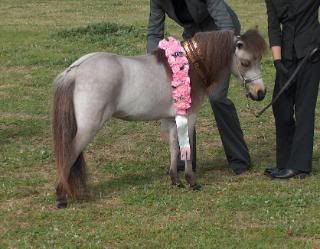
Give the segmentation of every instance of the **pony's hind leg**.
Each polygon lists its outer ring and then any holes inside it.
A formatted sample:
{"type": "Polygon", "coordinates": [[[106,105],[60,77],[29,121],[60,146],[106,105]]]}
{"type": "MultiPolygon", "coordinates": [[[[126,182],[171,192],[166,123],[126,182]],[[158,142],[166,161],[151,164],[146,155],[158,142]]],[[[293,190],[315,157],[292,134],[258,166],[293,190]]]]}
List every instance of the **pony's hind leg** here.
{"type": "Polygon", "coordinates": [[[68,192],[70,192],[72,197],[78,198],[83,195],[86,190],[86,164],[84,159],[83,152],[88,144],[92,141],[99,129],[97,126],[91,126],[87,123],[83,123],[78,127],[76,135],[73,141],[73,152],[70,156],[70,167],[68,177],[68,181],[69,191],[67,191],[61,187],[63,185],[58,183],[56,190],[57,200],[57,208],[63,208],[67,207],[67,200],[68,192]]]}
{"type": "Polygon", "coordinates": [[[177,157],[179,152],[177,136],[177,129],[174,120],[167,120],[167,123],[169,131],[169,135],[170,155],[170,166],[169,173],[172,183],[172,185],[175,185],[179,187],[183,187],[183,185],[180,180],[179,177],[177,169],[177,157]]]}
{"type": "MultiPolygon", "coordinates": [[[[198,184],[197,185],[196,177],[195,173],[192,168],[192,159],[193,155],[191,154],[191,160],[186,161],[185,166],[185,176],[186,180],[190,186],[193,190],[198,190],[202,187],[198,184]]],[[[193,133],[194,131],[192,127],[192,130],[189,131],[189,135],[191,148],[191,152],[193,151],[193,133]]]]}
{"type": "MultiPolygon", "coordinates": [[[[202,187],[198,184],[197,185],[196,176],[192,168],[192,161],[193,160],[189,160],[185,163],[185,177],[190,186],[193,190],[198,190],[202,187]]],[[[194,128],[196,119],[196,115],[194,114],[190,114],[188,117],[188,129],[190,144],[191,148],[191,152],[193,151],[193,145],[194,147],[193,138],[194,128]]],[[[192,153],[191,153],[191,158],[192,159],[193,155],[192,153]]]]}
{"type": "Polygon", "coordinates": [[[57,192],[57,208],[63,208],[67,206],[67,196],[78,198],[84,194],[86,190],[86,166],[83,154],[83,152],[89,143],[90,143],[106,121],[112,117],[112,111],[107,107],[102,108],[97,108],[98,111],[84,111],[87,109],[79,108],[80,105],[77,105],[77,101],[75,101],[77,126],[77,131],[72,143],[72,152],[70,155],[70,164],[69,172],[65,175],[67,175],[67,185],[69,186],[69,190],[61,189],[58,183],[57,192]]]}

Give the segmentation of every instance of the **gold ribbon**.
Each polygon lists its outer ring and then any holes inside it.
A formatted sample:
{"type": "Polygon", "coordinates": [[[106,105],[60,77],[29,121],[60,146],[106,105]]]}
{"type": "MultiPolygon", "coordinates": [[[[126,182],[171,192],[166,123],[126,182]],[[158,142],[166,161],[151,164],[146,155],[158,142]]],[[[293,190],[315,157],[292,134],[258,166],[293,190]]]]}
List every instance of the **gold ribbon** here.
{"type": "Polygon", "coordinates": [[[182,42],[182,45],[186,53],[187,58],[195,69],[197,73],[200,77],[203,82],[205,87],[209,87],[208,78],[207,80],[208,74],[206,68],[200,56],[201,54],[200,48],[199,47],[197,43],[194,39],[190,39],[192,40],[189,40],[182,42]]]}

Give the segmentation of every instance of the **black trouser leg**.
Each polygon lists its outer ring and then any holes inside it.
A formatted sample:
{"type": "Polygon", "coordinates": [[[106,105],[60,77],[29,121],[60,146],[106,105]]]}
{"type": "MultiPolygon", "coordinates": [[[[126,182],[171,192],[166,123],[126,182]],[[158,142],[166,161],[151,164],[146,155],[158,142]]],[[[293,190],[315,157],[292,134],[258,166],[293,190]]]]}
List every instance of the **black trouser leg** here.
{"type": "Polygon", "coordinates": [[[240,122],[234,105],[231,100],[227,98],[227,94],[229,85],[229,77],[218,86],[213,94],[209,96],[210,103],[214,114],[217,125],[223,145],[226,157],[231,168],[235,171],[248,168],[250,164],[250,157],[249,153],[248,148],[244,140],[243,133],[240,126],[240,122]]]}
{"type": "Polygon", "coordinates": [[[307,63],[300,73],[297,77],[295,97],[295,115],[296,121],[295,132],[293,137],[290,158],[286,167],[306,172],[311,172],[312,166],[313,145],[314,137],[315,109],[317,100],[320,77],[320,62],[315,64],[307,63]]]}
{"type": "MultiPolygon", "coordinates": [[[[276,103],[272,106],[275,120],[276,132],[276,166],[280,169],[285,168],[289,159],[291,151],[291,147],[294,133],[295,129],[294,110],[294,100],[295,84],[284,93],[283,93],[276,103]]],[[[277,74],[274,89],[273,96],[277,95],[286,79],[277,74]]]]}

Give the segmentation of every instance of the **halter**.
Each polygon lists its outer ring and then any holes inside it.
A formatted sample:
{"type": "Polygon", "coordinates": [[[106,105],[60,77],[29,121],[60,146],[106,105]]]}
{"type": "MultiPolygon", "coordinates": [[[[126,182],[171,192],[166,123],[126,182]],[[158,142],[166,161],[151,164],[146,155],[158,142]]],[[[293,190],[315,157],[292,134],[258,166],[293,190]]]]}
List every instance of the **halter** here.
{"type": "Polygon", "coordinates": [[[240,75],[241,79],[243,83],[244,88],[245,87],[249,84],[259,79],[262,79],[262,74],[260,73],[251,78],[249,78],[245,77],[243,72],[240,69],[239,64],[239,60],[236,55],[235,53],[234,55],[236,59],[236,61],[237,69],[240,75]]]}
{"type": "MultiPolygon", "coordinates": [[[[239,60],[236,55],[237,54],[234,54],[236,61],[237,69],[240,75],[241,79],[243,83],[243,87],[246,88],[247,85],[255,81],[255,80],[262,79],[262,74],[260,73],[251,78],[246,78],[243,73],[240,69],[239,64],[239,60]]],[[[249,95],[247,92],[246,97],[247,101],[247,105],[246,106],[249,111],[249,112],[255,116],[257,116],[256,111],[250,106],[249,95]]]]}

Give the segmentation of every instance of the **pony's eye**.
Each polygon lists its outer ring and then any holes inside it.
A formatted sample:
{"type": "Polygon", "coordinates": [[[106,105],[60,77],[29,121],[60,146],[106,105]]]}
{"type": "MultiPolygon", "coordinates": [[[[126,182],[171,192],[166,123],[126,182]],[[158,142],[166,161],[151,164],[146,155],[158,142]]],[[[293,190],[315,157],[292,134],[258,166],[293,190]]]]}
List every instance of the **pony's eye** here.
{"type": "Polygon", "coordinates": [[[250,65],[250,61],[241,61],[241,65],[244,67],[249,67],[250,65]]]}

